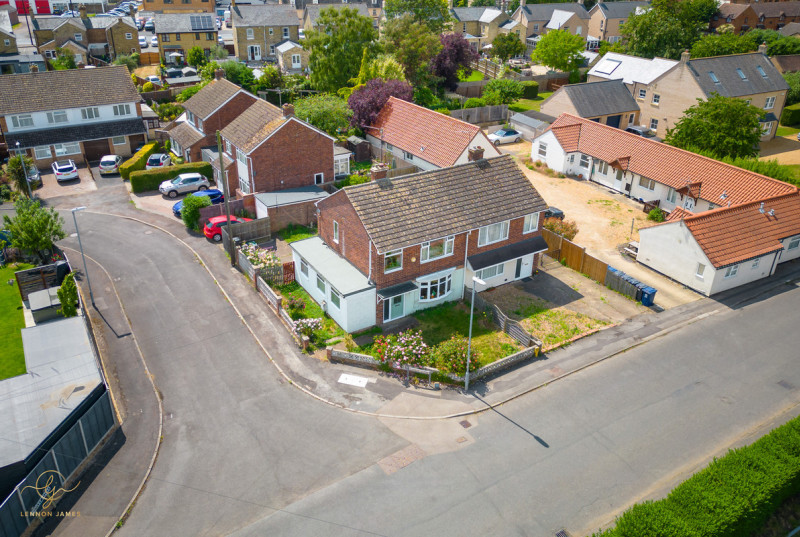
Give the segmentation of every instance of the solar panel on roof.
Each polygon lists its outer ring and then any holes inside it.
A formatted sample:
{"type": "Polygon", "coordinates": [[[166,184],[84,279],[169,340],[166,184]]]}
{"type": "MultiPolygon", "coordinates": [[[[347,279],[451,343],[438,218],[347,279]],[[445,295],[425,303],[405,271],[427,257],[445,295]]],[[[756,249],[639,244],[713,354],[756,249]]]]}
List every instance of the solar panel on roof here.
{"type": "Polygon", "coordinates": [[[210,15],[191,15],[190,18],[191,29],[194,31],[211,30],[215,27],[214,26],[210,15]]]}

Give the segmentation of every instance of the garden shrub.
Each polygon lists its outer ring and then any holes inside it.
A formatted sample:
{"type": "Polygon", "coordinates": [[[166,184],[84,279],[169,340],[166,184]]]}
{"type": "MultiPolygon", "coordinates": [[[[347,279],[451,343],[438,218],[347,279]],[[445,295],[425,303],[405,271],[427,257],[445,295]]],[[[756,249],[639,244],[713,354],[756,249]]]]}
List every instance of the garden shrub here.
{"type": "Polygon", "coordinates": [[[792,126],[800,124],[800,103],[799,103],[784,107],[780,120],[780,124],[784,126],[792,126]]]}
{"type": "Polygon", "coordinates": [[[351,174],[345,179],[340,180],[335,182],[334,184],[337,188],[341,188],[349,186],[352,186],[369,182],[369,176],[360,174],[351,174]]]}
{"type": "Polygon", "coordinates": [[[576,84],[581,82],[581,74],[578,70],[574,70],[569,73],[569,75],[568,80],[569,84],[576,84]]]}
{"type": "Polygon", "coordinates": [[[436,108],[435,111],[445,115],[450,115],[450,109],[446,108],[436,108]]]}
{"type": "Polygon", "coordinates": [[[208,196],[187,196],[183,201],[181,212],[181,218],[187,228],[194,231],[199,231],[199,227],[200,209],[211,205],[211,201],[208,196]]]}
{"type": "Polygon", "coordinates": [[[547,229],[557,234],[562,236],[566,239],[572,241],[577,234],[579,230],[576,222],[570,220],[554,218],[546,218],[543,223],[543,228],[547,229]]]}
{"type": "Polygon", "coordinates": [[[538,96],[539,86],[538,82],[534,81],[526,81],[522,83],[523,85],[523,98],[528,99],[534,99],[538,96]]]}
{"type": "Polygon", "coordinates": [[[476,108],[486,106],[485,100],[481,98],[468,98],[464,104],[464,108],[476,108]]]}
{"type": "MultiPolygon", "coordinates": [[[[453,335],[450,339],[441,342],[433,347],[430,352],[434,366],[441,371],[463,375],[466,371],[466,367],[468,348],[468,339],[462,336],[453,335]]],[[[476,371],[479,367],[479,356],[477,350],[472,348],[470,354],[470,371],[476,371]]]]}
{"type": "Polygon", "coordinates": [[[648,220],[656,222],[663,222],[665,219],[665,215],[663,210],[658,207],[654,207],[648,214],[648,220]]]}
{"type": "Polygon", "coordinates": [[[73,317],[77,315],[78,292],[76,284],[74,280],[74,273],[69,273],[64,279],[61,285],[57,291],[57,295],[61,304],[61,308],[56,311],[66,318],[73,317]]]}
{"type": "Polygon", "coordinates": [[[374,351],[381,362],[385,364],[392,364],[399,367],[407,365],[414,366],[429,366],[429,348],[422,338],[421,331],[409,329],[399,334],[391,334],[386,336],[382,335],[375,338],[373,346],[374,351]]]}
{"type": "Polygon", "coordinates": [[[160,184],[164,181],[172,179],[183,173],[197,172],[213,180],[213,171],[210,163],[206,162],[193,162],[173,166],[169,166],[148,170],[141,170],[130,173],[130,177],[132,192],[136,193],[157,190],[160,184]]]}
{"type": "Polygon", "coordinates": [[[281,262],[274,250],[269,250],[264,248],[260,248],[256,242],[248,242],[240,246],[240,249],[255,270],[258,270],[280,266],[281,262]]]}
{"type": "Polygon", "coordinates": [[[120,165],[119,170],[120,175],[125,180],[129,180],[131,172],[139,170],[144,170],[147,160],[151,154],[157,151],[159,147],[157,142],[152,142],[145,145],[127,160],[120,165]]]}
{"type": "Polygon", "coordinates": [[[143,92],[150,92],[154,91],[155,88],[153,83],[149,81],[148,81],[143,84],[142,89],[143,92]]]}

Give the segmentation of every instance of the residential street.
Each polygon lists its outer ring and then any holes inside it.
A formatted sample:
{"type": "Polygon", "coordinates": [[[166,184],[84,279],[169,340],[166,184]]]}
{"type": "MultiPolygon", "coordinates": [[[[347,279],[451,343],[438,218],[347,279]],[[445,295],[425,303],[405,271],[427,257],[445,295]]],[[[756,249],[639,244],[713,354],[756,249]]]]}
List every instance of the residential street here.
{"type": "MultiPolygon", "coordinates": [[[[159,224],[176,237],[140,222],[87,212],[78,214],[86,254],[106,267],[114,282],[106,282],[95,265],[89,267],[100,312],[113,306],[113,290],[118,293],[164,406],[163,440],[152,474],[119,534],[124,535],[408,535],[431,534],[552,535],[562,527],[579,536],[611,521],[615,514],[639,498],[661,495],[729,446],[752,440],[767,431],[762,424],[780,423],[798,413],[800,373],[794,363],[800,337],[793,329],[793,307],[800,297],[796,284],[778,286],[773,297],[740,308],[703,300],[689,309],[647,318],[695,320],[658,338],[659,322],[639,324],[641,345],[484,413],[446,420],[400,420],[359,415],[325,404],[290,386],[267,358],[207,271],[206,264],[255,330],[264,347],[280,364],[291,363],[297,351],[277,325],[249,311],[254,294],[230,283],[244,281],[230,266],[219,247],[198,236],[187,236],[178,222],[135,210],[124,200],[123,187],[110,180],[92,194],[50,200],[62,208],[90,203],[90,210],[118,213],[159,224]],[[177,238],[201,254],[203,264],[177,238]]],[[[480,407],[481,400],[453,394],[408,393],[397,380],[387,379],[394,387],[376,412],[400,415],[439,415],[480,407]]],[[[588,354],[614,353],[626,334],[615,329],[572,345],[551,358],[546,378],[558,377],[558,370],[588,354]]],[[[368,408],[380,400],[368,391],[347,395],[344,386],[324,375],[299,379],[316,393],[339,389],[338,397],[363,399],[368,408]]],[[[489,395],[513,395],[525,368],[491,381],[489,395]]],[[[127,480],[114,470],[119,451],[88,488],[114,485],[127,480]]],[[[110,523],[127,504],[120,498],[91,514],[110,523]]],[[[64,524],[39,534],[70,535],[79,529],[64,524]]],[[[319,363],[319,370],[346,370],[369,377],[368,371],[319,363]]],[[[92,504],[92,493],[84,493],[73,509],[92,504]]],[[[142,476],[131,471],[127,479],[137,484],[142,476]]],[[[75,237],[64,240],[64,246],[75,248],[75,237]]],[[[143,385],[140,396],[154,399],[143,385]]],[[[146,462],[153,453],[138,454],[146,462]]]]}

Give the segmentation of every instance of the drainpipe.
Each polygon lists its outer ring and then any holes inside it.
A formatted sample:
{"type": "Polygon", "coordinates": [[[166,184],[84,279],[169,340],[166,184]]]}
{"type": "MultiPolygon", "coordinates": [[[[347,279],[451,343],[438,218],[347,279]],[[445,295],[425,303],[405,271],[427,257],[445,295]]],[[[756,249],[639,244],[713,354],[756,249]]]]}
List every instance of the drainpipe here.
{"type": "MultiPolygon", "coordinates": [[[[471,235],[472,229],[467,234],[465,245],[464,264],[464,268],[465,282],[466,284],[466,272],[467,258],[469,239],[471,235]]],[[[465,291],[465,285],[461,285],[461,295],[460,299],[463,300],[465,291]]],[[[474,282],[473,285],[474,288],[474,282]]]]}
{"type": "Polygon", "coordinates": [[[776,263],[779,256],[782,251],[783,250],[778,250],[775,254],[771,268],[769,273],[768,276],[772,275],[775,268],[776,263]]]}

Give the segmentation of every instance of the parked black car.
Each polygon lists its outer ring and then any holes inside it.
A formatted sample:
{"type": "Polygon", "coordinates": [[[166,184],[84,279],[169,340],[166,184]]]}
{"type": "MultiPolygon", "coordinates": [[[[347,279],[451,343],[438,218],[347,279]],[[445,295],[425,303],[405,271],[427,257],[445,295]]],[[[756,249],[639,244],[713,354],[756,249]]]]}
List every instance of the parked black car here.
{"type": "Polygon", "coordinates": [[[555,218],[561,220],[565,219],[565,213],[561,210],[555,207],[549,207],[544,213],[544,218],[555,218]]]}

